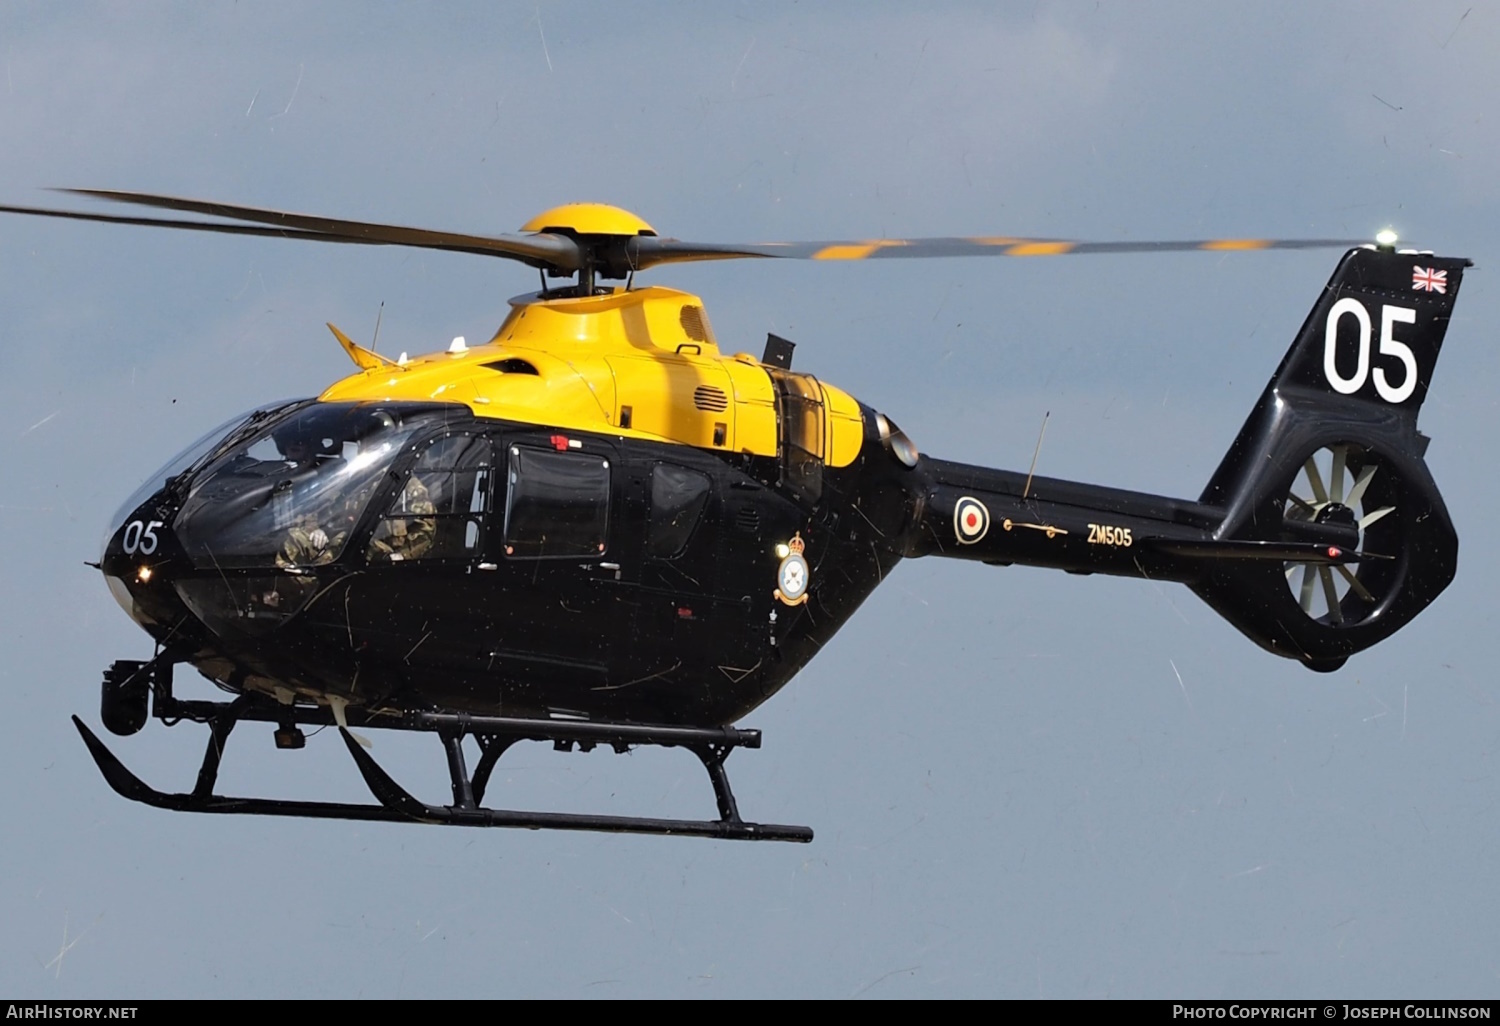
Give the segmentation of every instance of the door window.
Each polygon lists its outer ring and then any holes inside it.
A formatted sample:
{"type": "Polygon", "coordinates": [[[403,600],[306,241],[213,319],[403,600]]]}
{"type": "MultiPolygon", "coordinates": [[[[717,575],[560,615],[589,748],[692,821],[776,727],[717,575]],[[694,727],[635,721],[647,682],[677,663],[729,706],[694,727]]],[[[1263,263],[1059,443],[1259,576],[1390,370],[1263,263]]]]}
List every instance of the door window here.
{"type": "Polygon", "coordinates": [[[671,464],[661,463],[653,467],[651,483],[651,508],[647,544],[647,556],[670,559],[681,555],[688,543],[706,505],[711,485],[710,477],[702,473],[671,464]]]}
{"type": "Polygon", "coordinates": [[[430,559],[470,559],[480,555],[485,516],[489,508],[492,472],[491,446],[488,439],[453,434],[430,443],[377,525],[366,553],[372,562],[395,562],[430,559]]]}
{"type": "Polygon", "coordinates": [[[598,556],[606,550],[610,487],[609,461],[597,455],[511,447],[508,460],[508,495],[505,526],[505,554],[512,558],[572,558],[598,556]]]}
{"type": "Polygon", "coordinates": [[[806,501],[815,503],[821,498],[824,451],[824,407],[821,385],[811,376],[768,367],[768,372],[775,383],[779,422],[782,485],[806,501]]]}

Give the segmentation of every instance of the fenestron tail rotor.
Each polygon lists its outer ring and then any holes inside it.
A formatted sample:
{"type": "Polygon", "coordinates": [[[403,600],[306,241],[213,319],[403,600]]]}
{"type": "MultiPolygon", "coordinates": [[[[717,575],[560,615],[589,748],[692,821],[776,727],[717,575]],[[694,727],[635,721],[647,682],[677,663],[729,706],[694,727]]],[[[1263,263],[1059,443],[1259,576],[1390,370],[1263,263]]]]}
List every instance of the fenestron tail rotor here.
{"type": "MultiPolygon", "coordinates": [[[[1286,563],[1286,578],[1304,614],[1329,626],[1356,626],[1380,606],[1384,581],[1376,560],[1384,548],[1394,553],[1394,545],[1380,545],[1369,530],[1384,521],[1389,529],[1394,523],[1385,519],[1396,511],[1395,482],[1381,479],[1381,463],[1370,451],[1352,444],[1337,444],[1308,455],[1287,495],[1283,513],[1286,520],[1345,526],[1357,535],[1355,550],[1372,557],[1351,565],[1340,564],[1286,563]]],[[[1386,530],[1386,543],[1394,541],[1386,530]]]]}

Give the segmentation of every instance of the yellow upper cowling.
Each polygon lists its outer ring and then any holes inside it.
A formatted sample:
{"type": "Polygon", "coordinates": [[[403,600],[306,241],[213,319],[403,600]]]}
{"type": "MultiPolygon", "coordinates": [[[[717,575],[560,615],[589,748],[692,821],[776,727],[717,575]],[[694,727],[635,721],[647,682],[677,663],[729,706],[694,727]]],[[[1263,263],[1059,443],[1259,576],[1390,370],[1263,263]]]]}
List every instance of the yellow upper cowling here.
{"type": "MultiPolygon", "coordinates": [[[[478,416],[685,444],[713,450],[776,456],[778,444],[773,383],[760,363],[746,353],[727,358],[718,349],[701,300],[690,294],[657,286],[588,297],[547,298],[534,294],[511,299],[512,311],[488,343],[459,351],[430,353],[397,365],[378,365],[333,384],[319,398],[325,401],[378,400],[438,400],[464,403],[478,416]]],[[[833,466],[845,466],[857,456],[864,435],[858,404],[843,391],[822,383],[828,424],[826,461],[833,466]]],[[[527,223],[549,222],[551,211],[527,223]]]]}

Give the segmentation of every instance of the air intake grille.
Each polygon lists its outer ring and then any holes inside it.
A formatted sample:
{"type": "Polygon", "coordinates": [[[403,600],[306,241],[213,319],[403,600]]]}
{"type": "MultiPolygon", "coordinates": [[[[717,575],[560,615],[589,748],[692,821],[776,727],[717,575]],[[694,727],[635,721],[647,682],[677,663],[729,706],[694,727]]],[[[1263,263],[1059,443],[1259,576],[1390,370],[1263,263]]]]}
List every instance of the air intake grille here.
{"type": "Polygon", "coordinates": [[[735,527],[742,532],[753,535],[758,535],[760,527],[760,518],[758,509],[753,506],[742,506],[736,511],[734,519],[735,527]]]}
{"type": "Polygon", "coordinates": [[[709,338],[707,328],[703,318],[702,308],[696,305],[691,304],[680,307],[680,322],[683,329],[688,338],[698,342],[708,342],[709,338]]]}
{"type": "Polygon", "coordinates": [[[482,364],[486,367],[501,373],[538,375],[538,370],[528,361],[518,358],[506,358],[482,364]]]}
{"type": "Polygon", "coordinates": [[[722,390],[715,386],[701,385],[694,390],[694,404],[697,409],[709,412],[722,412],[728,408],[728,397],[722,390]]]}

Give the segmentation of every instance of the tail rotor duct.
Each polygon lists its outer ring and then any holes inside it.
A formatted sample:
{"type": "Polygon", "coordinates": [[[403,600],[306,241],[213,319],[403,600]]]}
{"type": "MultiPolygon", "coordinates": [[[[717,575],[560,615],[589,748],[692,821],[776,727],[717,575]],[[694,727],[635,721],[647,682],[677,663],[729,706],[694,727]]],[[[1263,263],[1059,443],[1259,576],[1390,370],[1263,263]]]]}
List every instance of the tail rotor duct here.
{"type": "Polygon", "coordinates": [[[1398,512],[1397,480],[1374,453],[1358,445],[1343,443],[1322,448],[1306,458],[1284,501],[1283,518],[1289,522],[1340,524],[1358,531],[1356,550],[1371,556],[1352,566],[1289,562],[1285,568],[1286,579],[1304,615],[1330,627],[1356,626],[1377,611],[1398,582],[1391,566],[1380,566],[1401,548],[1401,518],[1387,519],[1398,512]]]}

